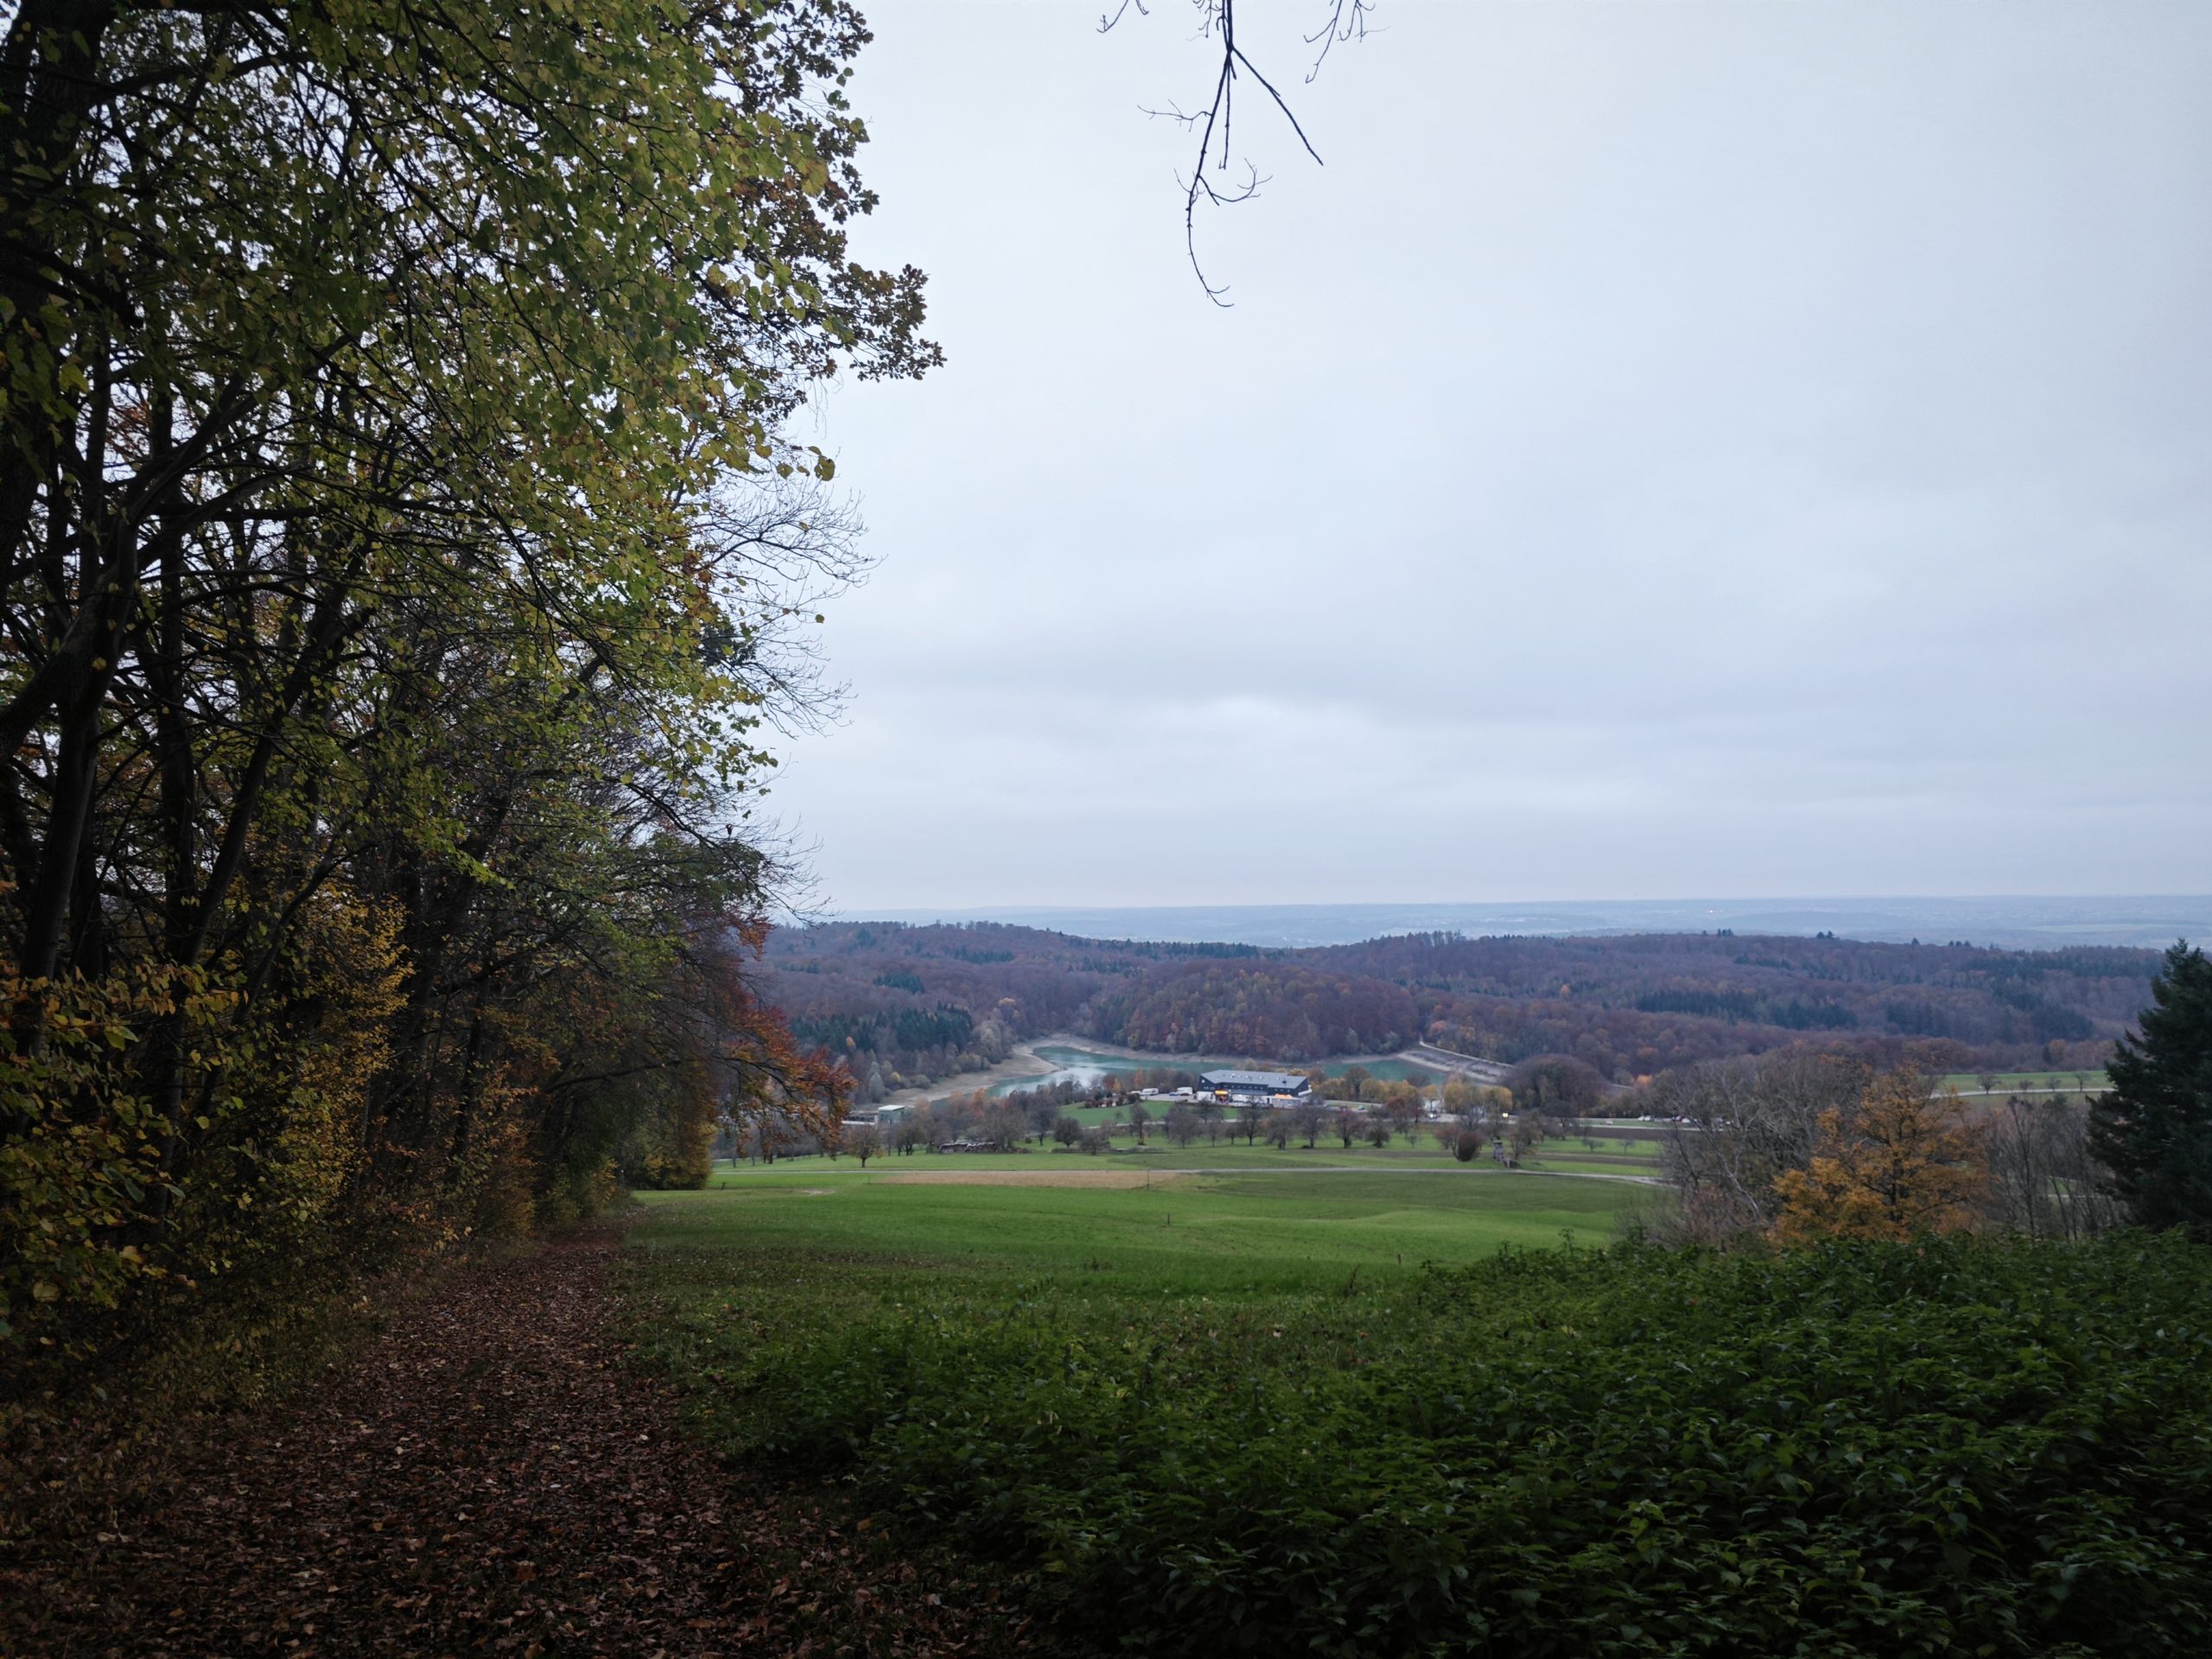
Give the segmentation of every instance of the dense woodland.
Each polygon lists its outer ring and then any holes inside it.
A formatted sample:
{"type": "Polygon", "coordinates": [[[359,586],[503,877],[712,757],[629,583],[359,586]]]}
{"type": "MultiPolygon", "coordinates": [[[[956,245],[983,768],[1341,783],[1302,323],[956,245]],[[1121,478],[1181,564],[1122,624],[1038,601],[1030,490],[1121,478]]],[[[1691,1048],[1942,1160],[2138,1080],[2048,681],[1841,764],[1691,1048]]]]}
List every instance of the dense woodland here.
{"type": "Polygon", "coordinates": [[[718,1113],[827,1113],[838,1082],[809,1065],[743,980],[777,870],[748,818],[778,734],[819,709],[807,639],[817,601],[859,568],[826,460],[785,430],[812,384],[834,372],[906,376],[928,367],[918,275],[853,264],[843,228],[874,203],[854,164],[863,131],[839,90],[866,29],[844,0],[607,4],[79,5],[42,0],[10,8],[0,63],[0,1393],[123,1351],[183,1314],[251,1339],[362,1266],[589,1210],[630,1182],[699,1176],[718,1113]]]}
{"type": "Polygon", "coordinates": [[[1246,1057],[1305,1065],[1423,1041],[1513,1065],[1540,1055],[1573,1055],[1618,1083],[1689,1065],[1818,1043],[1889,1066],[1911,1058],[1942,1071],[1977,1065],[2094,1069],[2146,998],[2158,954],[2111,947],[2018,952],[1961,944],[1890,944],[1817,938],[1652,935],[1573,939],[1411,935],[1305,950],[1092,940],[998,924],[919,925],[830,924],[779,932],[766,957],[763,993],[788,1013],[803,1040],[824,1046],[863,1080],[874,1070],[887,1085],[938,1078],[998,1057],[1007,1043],[1062,1030],[1165,1053],[1246,1057]]]}

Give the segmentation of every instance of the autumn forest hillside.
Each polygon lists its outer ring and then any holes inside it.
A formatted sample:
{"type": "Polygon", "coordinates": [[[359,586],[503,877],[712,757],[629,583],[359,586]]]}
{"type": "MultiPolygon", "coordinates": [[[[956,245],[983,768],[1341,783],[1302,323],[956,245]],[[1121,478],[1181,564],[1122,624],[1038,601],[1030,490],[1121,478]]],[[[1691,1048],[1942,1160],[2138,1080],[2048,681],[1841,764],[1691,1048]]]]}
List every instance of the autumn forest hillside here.
{"type": "Polygon", "coordinates": [[[2021,952],[1962,944],[1877,944],[1829,938],[1669,934],[1573,938],[1411,934],[1313,949],[1100,940],[1001,924],[836,923],[778,932],[762,965],[762,991],[788,1014],[802,1043],[822,1045],[861,1076],[871,1065],[912,1080],[939,1077],[999,1058],[1013,1042],[1061,1030],[1152,1051],[1311,1063],[1427,1042],[1511,1064],[1539,1054],[1572,1053],[1622,1082],[1698,1060],[1759,1052],[1811,1040],[1847,1048],[1881,1065],[1910,1058],[1936,1068],[2094,1068],[2146,997],[2157,953],[2104,946],[2021,952]]]}

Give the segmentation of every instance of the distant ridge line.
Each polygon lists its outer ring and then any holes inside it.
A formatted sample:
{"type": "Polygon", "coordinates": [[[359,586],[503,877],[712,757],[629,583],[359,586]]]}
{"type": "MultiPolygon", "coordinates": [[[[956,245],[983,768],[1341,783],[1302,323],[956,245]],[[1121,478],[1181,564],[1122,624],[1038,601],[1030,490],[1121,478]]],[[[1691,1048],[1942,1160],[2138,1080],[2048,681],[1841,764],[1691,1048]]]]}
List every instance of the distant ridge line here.
{"type": "Polygon", "coordinates": [[[1277,949],[1351,944],[1386,935],[1433,931],[1553,937],[1719,931],[1804,937],[1823,932],[1868,942],[1967,943],[2009,949],[2054,949],[2094,945],[2161,949],[2180,938],[2212,938],[2212,895],[2059,895],[2006,897],[1782,897],[1747,899],[1567,900],[1514,904],[1433,903],[1402,904],[1071,906],[1025,906],[845,911],[836,920],[917,923],[983,921],[1026,925],[1088,938],[1183,943],[1217,942],[1277,949]]]}

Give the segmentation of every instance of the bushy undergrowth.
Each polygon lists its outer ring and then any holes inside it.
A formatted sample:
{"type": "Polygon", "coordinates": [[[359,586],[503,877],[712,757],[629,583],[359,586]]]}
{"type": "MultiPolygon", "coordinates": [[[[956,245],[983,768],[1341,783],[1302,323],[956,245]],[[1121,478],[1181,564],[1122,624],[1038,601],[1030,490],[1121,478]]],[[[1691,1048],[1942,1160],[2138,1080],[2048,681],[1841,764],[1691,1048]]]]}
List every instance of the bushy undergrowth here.
{"type": "Polygon", "coordinates": [[[822,1318],[747,1319],[758,1300],[690,1300],[676,1251],[655,1270],[675,1312],[654,1341],[724,1441],[809,1468],[843,1470],[868,1503],[1037,1570],[1042,1589],[1087,1630],[1147,1653],[1716,1655],[2199,1654],[2212,1635],[2212,1253],[2128,1235],[2070,1247],[1958,1240],[1722,1257],[1630,1245],[1603,1252],[1519,1253],[1370,1292],[1235,1303],[1051,1294],[1048,1288],[906,1271],[861,1287],[851,1264],[785,1265],[782,1307],[795,1311],[814,1286],[822,1318]]]}

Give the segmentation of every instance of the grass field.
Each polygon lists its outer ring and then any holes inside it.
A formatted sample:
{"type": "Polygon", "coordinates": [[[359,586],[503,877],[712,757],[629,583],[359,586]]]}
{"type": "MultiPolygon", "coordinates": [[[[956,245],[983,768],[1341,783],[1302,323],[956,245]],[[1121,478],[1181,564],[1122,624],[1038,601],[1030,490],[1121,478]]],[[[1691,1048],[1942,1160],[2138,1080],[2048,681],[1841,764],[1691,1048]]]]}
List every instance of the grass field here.
{"type": "Polygon", "coordinates": [[[1095,1642],[1149,1656],[1582,1653],[1654,1659],[1694,1653],[2197,1655],[2210,1639],[2212,1337],[2202,1321],[2212,1255],[2122,1234],[2080,1248],[1959,1240],[1772,1255],[1601,1248],[1624,1212],[1662,1196],[1633,1181],[1463,1168],[1441,1159],[1199,1147],[1164,1156],[946,1155],[721,1170],[708,1191],[652,1195],[622,1261],[639,1357],[677,1382],[696,1431],[732,1456],[836,1490],[893,1537],[1004,1561],[1074,1652],[1095,1642]]]}
{"type": "MultiPolygon", "coordinates": [[[[2019,1071],[1995,1074],[1994,1091],[2000,1094],[2018,1090],[2058,1091],[2078,1095],[2082,1091],[2082,1078],[2086,1075],[2088,1093],[2094,1094],[2108,1088],[2108,1079],[2101,1070],[2081,1073],[2070,1071],[2019,1071]]],[[[1944,1076],[1941,1082],[1966,1094],[1983,1093],[1983,1085],[1979,1073],[1959,1073],[1944,1076]]]]}
{"type": "MultiPolygon", "coordinates": [[[[1212,1144],[1201,1138],[1186,1147],[1175,1147],[1155,1128],[1142,1145],[1128,1134],[1115,1137],[1112,1154],[1087,1154],[1051,1145],[1004,1154],[887,1154],[870,1160],[870,1174],[949,1162],[963,1168],[1036,1169],[1046,1161],[1122,1164],[1160,1170],[1204,1169],[1238,1172],[1260,1168],[1417,1169],[1445,1173],[1494,1173],[1487,1148],[1474,1171],[1461,1167],[1426,1131],[1378,1149],[1359,1141],[1348,1149],[1334,1136],[1325,1135],[1310,1149],[1297,1142],[1284,1149],[1224,1138],[1212,1144]]],[[[1656,1173],[1661,1144],[1656,1138],[1595,1139],[1594,1148],[1570,1135],[1548,1141],[1522,1160],[1521,1170],[1539,1173],[1607,1173],[1635,1177],[1656,1173]]],[[[857,1167],[849,1155],[834,1160],[818,1157],[785,1161],[775,1168],[851,1173],[857,1167]]],[[[711,1182],[717,1186],[759,1179],[764,1166],[719,1163],[711,1182]]],[[[1100,1109],[1099,1122],[1114,1116],[1100,1109]]]]}
{"type": "Polygon", "coordinates": [[[1417,1164],[1363,1149],[1366,1164],[1330,1168],[1361,1155],[1204,1147],[1135,1159],[1062,1154],[929,1156],[875,1160],[864,1173],[852,1159],[790,1160],[766,1169],[722,1166],[707,1192],[645,1195],[650,1214],[632,1236],[676,1294],[712,1298],[726,1275],[749,1279],[762,1262],[779,1274],[826,1262],[836,1263],[840,1283],[798,1293],[854,1302],[922,1293],[991,1295],[1008,1284],[1137,1297],[1294,1295],[1339,1289],[1355,1268],[1370,1285],[1433,1262],[1461,1264],[1494,1254],[1499,1245],[1554,1246],[1569,1233],[1587,1245],[1606,1242],[1621,1211],[1649,1192],[1630,1183],[1461,1167],[1433,1153],[1417,1164]],[[1058,1179],[1132,1185],[1030,1185],[1058,1179]],[[1211,1166],[1237,1173],[1179,1173],[1211,1166]],[[969,1184],[994,1177],[1020,1185],[969,1184]]]}

